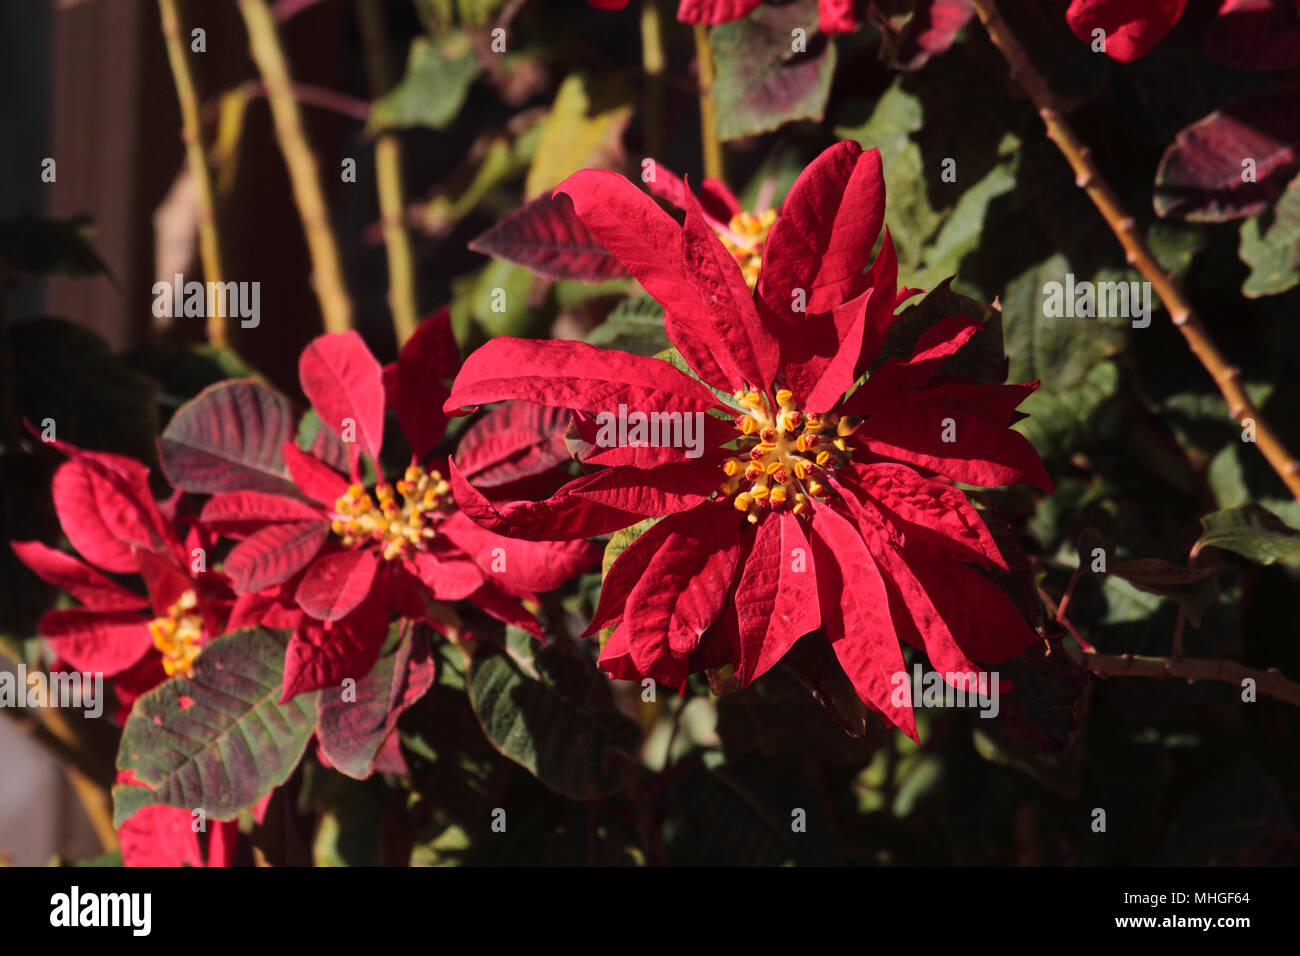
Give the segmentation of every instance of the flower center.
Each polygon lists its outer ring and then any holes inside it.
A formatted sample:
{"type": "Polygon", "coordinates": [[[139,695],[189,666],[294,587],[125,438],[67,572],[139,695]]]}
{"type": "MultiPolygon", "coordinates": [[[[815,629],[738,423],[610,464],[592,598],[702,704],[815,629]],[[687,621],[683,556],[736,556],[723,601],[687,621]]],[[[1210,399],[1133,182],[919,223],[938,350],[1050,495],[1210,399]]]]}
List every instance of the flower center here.
{"type": "Polygon", "coordinates": [[[395,486],[382,481],[375,485],[373,498],[361,485],[352,485],[336,501],[332,529],[346,547],[363,547],[373,543],[381,545],[383,560],[393,560],[409,548],[423,550],[436,533],[429,520],[434,516],[447,513],[453,508],[449,485],[437,470],[426,471],[412,464],[395,486]]]}
{"type": "Polygon", "coordinates": [[[847,439],[862,421],[837,414],[806,414],[794,407],[790,390],[778,389],[774,407],[769,398],[756,391],[738,392],[735,399],[747,410],[735,419],[740,435],[737,444],[738,456],[723,461],[724,479],[718,489],[723,496],[734,496],[734,505],[752,524],[758,521],[764,510],[790,507],[796,516],[807,512],[810,499],[824,500],[827,491],[826,477],[850,461],[847,439]]]}
{"type": "Polygon", "coordinates": [[[771,227],[777,216],[776,210],[770,209],[757,216],[748,212],[741,212],[732,217],[728,225],[731,235],[721,234],[720,238],[724,246],[737,262],[751,291],[756,287],[766,240],[771,227]]]}
{"type": "Polygon", "coordinates": [[[191,677],[193,670],[193,662],[200,655],[203,630],[203,617],[196,611],[198,600],[195,590],[187,590],[168,610],[167,615],[155,618],[148,625],[155,646],[162,654],[165,673],[170,677],[178,673],[191,677]]]}

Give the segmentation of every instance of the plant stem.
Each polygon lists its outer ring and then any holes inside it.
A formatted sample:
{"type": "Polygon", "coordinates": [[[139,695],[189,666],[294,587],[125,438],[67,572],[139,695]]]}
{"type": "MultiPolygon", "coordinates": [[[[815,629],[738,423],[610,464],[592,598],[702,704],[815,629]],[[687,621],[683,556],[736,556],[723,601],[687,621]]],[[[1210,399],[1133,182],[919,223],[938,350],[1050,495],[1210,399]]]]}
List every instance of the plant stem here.
{"type": "Polygon", "coordinates": [[[1008,62],[1012,78],[1031,98],[1047,128],[1047,133],[1073,167],[1077,185],[1086,191],[1125,249],[1127,260],[1149,281],[1198,360],[1211,375],[1227,403],[1231,415],[1244,426],[1251,420],[1259,449],[1296,499],[1300,502],[1300,461],[1294,459],[1251,401],[1241,383],[1241,371],[1227,361],[1192,308],[1171,272],[1165,270],[1137,231],[1136,223],[1100,172],[1088,148],[1066,122],[1044,78],[1033,68],[1024,50],[998,12],[994,0],[973,0],[974,8],[992,40],[1008,62]]]}
{"type": "MultiPolygon", "coordinates": [[[[386,249],[389,278],[389,303],[398,346],[403,345],[414,332],[418,321],[418,312],[413,252],[405,221],[405,207],[403,198],[401,145],[394,131],[385,131],[376,138],[376,173],[381,219],[386,249]]],[[[377,98],[389,90],[394,81],[387,51],[388,33],[381,0],[357,0],[357,8],[372,95],[377,98]]]]}
{"type": "MultiPolygon", "coordinates": [[[[199,103],[183,40],[176,0],[158,0],[163,35],[182,117],[182,140],[185,145],[188,166],[196,185],[200,257],[205,281],[211,283],[224,281],[212,181],[202,137],[199,103]]],[[[215,346],[227,345],[227,318],[223,313],[224,297],[216,296],[216,314],[208,316],[206,330],[208,342],[215,346]]]]}
{"type": "Polygon", "coordinates": [[[1235,685],[1240,689],[1243,679],[1253,680],[1258,691],[1300,708],[1300,683],[1289,680],[1276,668],[1261,670],[1221,658],[1158,657],[1127,654],[1116,655],[1104,654],[1089,649],[1092,645],[1082,638],[1045,591],[1040,588],[1038,593],[1059,622],[1081,644],[1078,649],[1065,645],[1066,653],[1091,673],[1102,678],[1110,677],[1181,678],[1191,683],[1197,681],[1219,681],[1235,685]]]}
{"type": "Polygon", "coordinates": [[[326,332],[342,332],[352,328],[352,305],[345,285],[341,263],[323,194],[316,158],[306,138],[298,105],[294,97],[292,82],[273,16],[265,0],[237,0],[249,37],[251,54],[261,76],[273,117],[277,139],[288,170],[293,192],[307,241],[313,269],[312,283],[320,305],[326,332]]]}
{"type": "Polygon", "coordinates": [[[662,15],[658,0],[643,0],[640,21],[640,29],[642,45],[642,61],[645,82],[643,116],[644,141],[647,155],[657,160],[662,156],[663,142],[663,97],[664,91],[663,76],[666,64],[666,59],[663,42],[662,15]]]}
{"type": "Polygon", "coordinates": [[[693,29],[699,69],[699,94],[702,146],[705,176],[720,180],[725,180],[724,152],[716,130],[716,106],[713,95],[716,72],[707,27],[696,24],[693,29]]]}

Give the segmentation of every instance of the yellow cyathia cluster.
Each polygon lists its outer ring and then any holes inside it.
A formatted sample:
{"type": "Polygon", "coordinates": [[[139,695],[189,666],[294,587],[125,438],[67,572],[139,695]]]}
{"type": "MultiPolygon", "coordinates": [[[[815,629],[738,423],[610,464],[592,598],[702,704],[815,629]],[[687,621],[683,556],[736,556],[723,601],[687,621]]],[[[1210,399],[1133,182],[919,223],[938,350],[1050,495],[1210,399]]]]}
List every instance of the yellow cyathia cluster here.
{"type": "Polygon", "coordinates": [[[736,399],[747,411],[738,416],[736,424],[741,434],[737,444],[738,456],[725,460],[722,467],[726,476],[719,489],[724,496],[733,496],[736,509],[746,513],[750,523],[757,522],[765,508],[778,509],[789,506],[796,515],[807,513],[810,498],[821,499],[826,493],[825,476],[849,462],[847,438],[861,423],[861,419],[829,414],[805,414],[792,405],[793,394],[785,388],[776,392],[774,406],[768,396],[752,390],[736,393],[736,399]]]}
{"type": "Polygon", "coordinates": [[[353,484],[336,501],[332,529],[346,547],[357,547],[377,543],[382,544],[382,557],[389,561],[399,556],[409,547],[420,549],[437,534],[428,519],[436,513],[445,513],[451,510],[450,486],[437,470],[426,471],[412,464],[395,486],[382,481],[375,486],[373,497],[360,485],[353,484]]]}
{"type": "Polygon", "coordinates": [[[203,629],[203,618],[196,610],[198,602],[195,590],[187,590],[176,602],[169,607],[167,615],[153,619],[148,625],[155,647],[163,654],[163,666],[168,677],[179,673],[189,676],[193,674],[193,661],[200,655],[203,629]]]}
{"type": "Polygon", "coordinates": [[[739,265],[749,288],[753,290],[757,284],[765,244],[769,231],[777,216],[777,211],[770,209],[757,216],[748,212],[741,212],[732,217],[728,225],[731,235],[721,234],[720,240],[739,265]]]}

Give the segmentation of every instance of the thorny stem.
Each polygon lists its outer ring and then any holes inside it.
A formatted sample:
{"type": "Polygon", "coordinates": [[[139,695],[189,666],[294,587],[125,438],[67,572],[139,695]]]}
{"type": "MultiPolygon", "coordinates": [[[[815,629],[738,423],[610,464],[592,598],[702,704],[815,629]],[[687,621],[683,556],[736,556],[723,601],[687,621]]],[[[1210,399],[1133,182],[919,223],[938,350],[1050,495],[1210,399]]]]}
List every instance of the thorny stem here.
{"type": "Polygon", "coordinates": [[[716,106],[713,94],[716,72],[707,27],[696,24],[693,29],[699,69],[699,100],[704,170],[706,177],[725,180],[724,154],[716,129],[716,106]]]}
{"type": "MultiPolygon", "coordinates": [[[[389,303],[399,349],[414,333],[418,320],[418,312],[413,251],[405,222],[402,183],[402,162],[401,145],[395,133],[386,130],[378,135],[375,146],[377,183],[382,226],[386,250],[389,278],[389,303]]],[[[378,97],[390,89],[394,81],[387,51],[388,32],[381,0],[357,0],[357,12],[363,40],[372,95],[378,97]]]]}
{"type": "Polygon", "coordinates": [[[1157,657],[1126,654],[1114,655],[1098,653],[1083,639],[1046,592],[1039,587],[1039,594],[1058,621],[1079,644],[1079,650],[1066,645],[1066,652],[1073,660],[1098,677],[1139,677],[1163,679],[1180,678],[1192,683],[1196,681],[1221,681],[1241,688],[1243,681],[1248,678],[1254,681],[1258,691],[1300,708],[1300,683],[1289,680],[1276,668],[1261,670],[1220,658],[1157,657]]]}
{"type": "MultiPolygon", "coordinates": [[[[158,0],[163,34],[182,118],[182,139],[185,145],[188,166],[196,187],[200,255],[205,281],[218,284],[224,280],[212,182],[203,142],[199,103],[182,36],[176,0],[158,0]]],[[[227,325],[223,297],[217,296],[218,306],[207,320],[207,339],[214,347],[227,345],[227,325]]]]}
{"type": "Polygon", "coordinates": [[[1137,230],[1136,223],[1098,169],[1089,150],[1065,120],[1044,78],[1033,68],[1025,52],[997,10],[994,0],[974,0],[974,8],[990,37],[1009,64],[1012,79],[1021,86],[1033,102],[1047,128],[1047,132],[1074,169],[1077,185],[1086,191],[1124,247],[1127,259],[1151,284],[1198,360],[1208,370],[1228,405],[1230,413],[1242,426],[1253,420],[1257,446],[1296,499],[1300,501],[1300,462],[1293,458],[1250,399],[1241,383],[1241,371],[1226,360],[1187,300],[1172,273],[1163,268],[1137,230]]]}
{"type": "Polygon", "coordinates": [[[249,37],[251,53],[266,89],[277,138],[289,173],[292,188],[307,241],[313,269],[312,283],[318,299],[326,332],[343,332],[352,328],[352,305],[344,281],[341,263],[323,194],[316,158],[307,140],[287,64],[272,14],[265,0],[237,0],[249,37]]]}

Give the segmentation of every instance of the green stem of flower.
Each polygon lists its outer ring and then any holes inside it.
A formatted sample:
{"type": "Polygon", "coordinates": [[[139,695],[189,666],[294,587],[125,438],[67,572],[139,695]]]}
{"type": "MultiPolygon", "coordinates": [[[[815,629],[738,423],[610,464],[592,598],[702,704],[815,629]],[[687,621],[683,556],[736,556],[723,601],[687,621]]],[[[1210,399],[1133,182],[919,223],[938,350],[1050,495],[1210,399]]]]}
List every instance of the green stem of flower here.
{"type": "Polygon", "coordinates": [[[716,129],[716,107],[713,91],[716,75],[708,28],[702,25],[695,25],[693,29],[699,70],[699,94],[702,148],[705,176],[725,181],[724,153],[716,129]]]}
{"type": "Polygon", "coordinates": [[[663,110],[664,88],[663,79],[666,62],[663,40],[662,13],[659,0],[644,0],[641,12],[640,27],[642,46],[642,61],[645,80],[643,114],[644,141],[647,155],[657,159],[661,157],[663,145],[663,110]]]}
{"type": "MultiPolygon", "coordinates": [[[[223,282],[219,235],[217,227],[213,186],[203,142],[199,103],[183,40],[176,0],[158,0],[163,34],[182,118],[182,139],[185,145],[188,166],[196,188],[200,257],[205,280],[209,283],[223,282]]],[[[215,346],[227,345],[227,317],[222,314],[222,299],[218,296],[216,314],[208,316],[206,329],[209,343],[215,346]]]]}
{"type": "MultiPolygon", "coordinates": [[[[376,174],[382,226],[386,249],[389,278],[389,301],[396,338],[400,348],[414,332],[418,321],[418,312],[413,252],[405,220],[405,209],[402,184],[402,162],[401,145],[395,133],[386,130],[376,138],[376,174]]],[[[387,51],[388,33],[382,4],[377,0],[357,0],[357,12],[363,40],[372,95],[378,97],[390,89],[394,81],[387,51]]]]}

